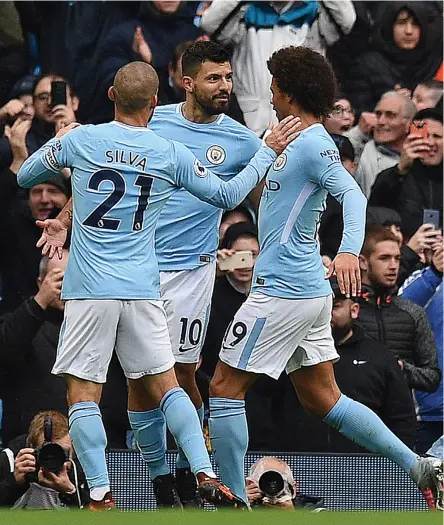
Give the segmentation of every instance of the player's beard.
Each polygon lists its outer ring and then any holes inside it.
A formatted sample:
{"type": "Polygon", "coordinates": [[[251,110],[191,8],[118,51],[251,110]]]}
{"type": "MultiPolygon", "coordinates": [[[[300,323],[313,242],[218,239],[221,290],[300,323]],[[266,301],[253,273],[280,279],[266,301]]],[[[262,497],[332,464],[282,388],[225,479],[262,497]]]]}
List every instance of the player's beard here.
{"type": "MultiPolygon", "coordinates": [[[[202,92],[196,89],[195,94],[195,99],[198,104],[203,108],[208,115],[218,115],[226,112],[228,109],[230,101],[230,93],[224,93],[222,94],[228,96],[226,102],[221,100],[217,100],[216,96],[211,96],[206,95],[202,92]]],[[[217,96],[220,96],[222,93],[219,93],[217,96]]]]}

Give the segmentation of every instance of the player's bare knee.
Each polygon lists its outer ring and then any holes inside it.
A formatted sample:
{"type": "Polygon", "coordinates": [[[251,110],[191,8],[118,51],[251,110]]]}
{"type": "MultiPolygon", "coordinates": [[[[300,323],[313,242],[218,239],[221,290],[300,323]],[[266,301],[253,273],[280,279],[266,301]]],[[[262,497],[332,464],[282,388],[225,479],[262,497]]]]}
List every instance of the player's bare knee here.
{"type": "Polygon", "coordinates": [[[221,397],[233,399],[243,400],[248,389],[255,382],[255,375],[244,371],[233,368],[220,361],[219,361],[212,379],[209,386],[209,391],[210,397],[221,397]]]}
{"type": "Polygon", "coordinates": [[[174,368],[177,380],[179,384],[183,389],[187,391],[197,387],[196,386],[195,375],[196,365],[194,364],[191,365],[189,364],[176,363],[174,368]]]}

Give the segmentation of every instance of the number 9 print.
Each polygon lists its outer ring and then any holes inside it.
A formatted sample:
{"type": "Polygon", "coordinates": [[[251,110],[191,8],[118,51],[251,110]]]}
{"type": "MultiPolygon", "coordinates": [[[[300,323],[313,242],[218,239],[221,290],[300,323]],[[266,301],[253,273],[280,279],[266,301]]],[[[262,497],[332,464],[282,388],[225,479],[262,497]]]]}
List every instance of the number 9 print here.
{"type": "Polygon", "coordinates": [[[232,321],[228,327],[223,340],[222,347],[225,350],[230,350],[242,341],[246,337],[248,329],[246,324],[242,322],[236,322],[232,321]],[[228,343],[227,341],[232,338],[230,336],[234,337],[234,339],[228,343]]]}

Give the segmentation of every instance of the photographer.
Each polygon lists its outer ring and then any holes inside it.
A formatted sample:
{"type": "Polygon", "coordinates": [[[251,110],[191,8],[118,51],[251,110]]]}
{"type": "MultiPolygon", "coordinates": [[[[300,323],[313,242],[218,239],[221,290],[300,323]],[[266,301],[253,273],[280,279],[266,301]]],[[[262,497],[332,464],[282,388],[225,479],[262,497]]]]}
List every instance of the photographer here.
{"type": "Polygon", "coordinates": [[[46,411],[38,414],[34,417],[30,425],[28,435],[23,435],[10,442],[10,448],[3,450],[0,454],[0,506],[19,508],[48,509],[66,507],[81,507],[88,502],[88,492],[85,488],[86,483],[84,474],[77,460],[73,459],[73,449],[71,440],[68,433],[68,419],[60,413],[55,411],[46,411]]]}
{"type": "Polygon", "coordinates": [[[292,473],[290,466],[284,461],[274,457],[264,457],[253,464],[246,479],[246,491],[249,503],[253,506],[260,506],[273,507],[290,510],[300,509],[309,510],[313,512],[318,512],[325,510],[323,498],[303,495],[297,491],[297,486],[292,473]]]}

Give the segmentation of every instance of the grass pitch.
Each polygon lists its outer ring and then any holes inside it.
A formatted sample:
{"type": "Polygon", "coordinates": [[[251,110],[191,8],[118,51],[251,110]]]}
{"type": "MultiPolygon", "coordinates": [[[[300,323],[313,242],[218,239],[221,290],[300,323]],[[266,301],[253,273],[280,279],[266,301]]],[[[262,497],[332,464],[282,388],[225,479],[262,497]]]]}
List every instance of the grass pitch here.
{"type": "Polygon", "coordinates": [[[248,512],[240,511],[192,512],[117,512],[93,513],[86,511],[0,511],[0,525],[151,525],[293,525],[443,525],[443,513],[412,512],[323,512],[316,514],[309,513],[302,511],[279,511],[271,509],[248,512]]]}

